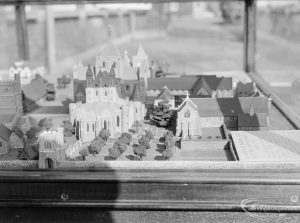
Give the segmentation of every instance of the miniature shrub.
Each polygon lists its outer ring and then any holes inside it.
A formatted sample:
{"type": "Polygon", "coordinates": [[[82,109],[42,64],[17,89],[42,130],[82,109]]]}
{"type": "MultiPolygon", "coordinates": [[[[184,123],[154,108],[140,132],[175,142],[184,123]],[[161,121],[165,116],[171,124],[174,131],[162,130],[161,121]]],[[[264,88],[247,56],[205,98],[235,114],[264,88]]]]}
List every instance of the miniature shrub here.
{"type": "Polygon", "coordinates": [[[160,101],[156,107],[155,105],[151,117],[150,115],[150,119],[154,122],[159,126],[165,127],[169,125],[172,117],[173,112],[169,109],[170,107],[170,105],[166,103],[161,102],[160,101]]]}
{"type": "Polygon", "coordinates": [[[125,152],[127,149],[127,144],[122,141],[126,138],[121,138],[119,139],[114,143],[113,148],[115,148],[119,150],[121,154],[125,152]]]}
{"type": "Polygon", "coordinates": [[[122,134],[119,139],[122,139],[122,142],[126,143],[128,145],[131,143],[132,139],[132,137],[130,133],[122,133],[122,134]]]}
{"type": "Polygon", "coordinates": [[[117,147],[112,147],[114,148],[110,148],[109,151],[109,156],[114,159],[116,159],[120,156],[121,156],[122,153],[120,151],[117,147]]]}
{"type": "Polygon", "coordinates": [[[174,156],[176,151],[176,147],[174,146],[170,147],[166,148],[167,149],[162,152],[162,156],[167,160],[168,160],[174,156]]]}
{"type": "Polygon", "coordinates": [[[106,129],[102,128],[99,133],[99,136],[105,141],[107,141],[109,139],[110,135],[110,134],[106,129]]]}
{"type": "Polygon", "coordinates": [[[38,123],[38,127],[42,130],[46,130],[49,131],[52,127],[53,126],[52,119],[53,118],[43,118],[45,119],[41,119],[38,123]]]}
{"type": "Polygon", "coordinates": [[[97,136],[94,140],[93,139],[91,143],[88,147],[88,149],[89,153],[94,154],[92,155],[99,154],[102,150],[103,146],[107,145],[106,144],[106,142],[99,136],[97,136]]]}
{"type": "Polygon", "coordinates": [[[66,120],[62,122],[64,123],[63,124],[62,126],[64,130],[64,136],[66,137],[70,137],[74,135],[75,133],[75,129],[70,121],[66,120]]]}
{"type": "Polygon", "coordinates": [[[79,153],[81,155],[83,159],[84,162],[86,160],[86,156],[88,156],[89,152],[87,148],[84,148],[80,150],[79,153]]]}
{"type": "Polygon", "coordinates": [[[151,131],[147,131],[146,134],[146,136],[149,140],[150,142],[154,137],[153,133],[151,131]]]}
{"type": "Polygon", "coordinates": [[[148,137],[145,135],[143,135],[138,141],[139,144],[144,146],[146,150],[147,149],[150,149],[150,145],[148,137]]]}
{"type": "Polygon", "coordinates": [[[147,149],[145,145],[143,144],[142,144],[138,145],[139,146],[133,148],[134,155],[136,155],[141,161],[147,154],[147,149]]]}

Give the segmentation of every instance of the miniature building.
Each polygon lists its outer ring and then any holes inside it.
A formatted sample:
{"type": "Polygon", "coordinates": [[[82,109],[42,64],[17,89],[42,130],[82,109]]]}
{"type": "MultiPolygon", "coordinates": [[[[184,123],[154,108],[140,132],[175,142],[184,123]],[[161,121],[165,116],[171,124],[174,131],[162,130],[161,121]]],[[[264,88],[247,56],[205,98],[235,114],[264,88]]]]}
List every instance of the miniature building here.
{"type": "Polygon", "coordinates": [[[64,142],[63,133],[63,129],[64,128],[60,127],[55,131],[45,131],[40,134],[38,139],[39,145],[39,168],[57,168],[58,166],[58,162],[64,160],[65,160],[65,151],[63,147],[64,142]]]}
{"type": "Polygon", "coordinates": [[[30,68],[30,64],[27,62],[21,61],[17,61],[19,62],[15,62],[13,66],[9,69],[9,76],[11,79],[15,76],[14,75],[18,74],[20,75],[20,79],[21,85],[25,85],[30,83],[36,76],[38,74],[42,76],[44,76],[44,67],[38,67],[34,69],[32,69],[30,68]]]}
{"type": "Polygon", "coordinates": [[[22,103],[22,94],[20,80],[20,75],[16,74],[14,78],[14,80],[6,80],[0,81],[0,123],[2,123],[10,127],[14,125],[17,120],[17,119],[22,117],[23,110],[22,103]]]}
{"type": "MultiPolygon", "coordinates": [[[[131,67],[130,62],[127,56],[122,57],[110,41],[104,49],[100,56],[96,57],[96,63],[95,67],[88,66],[86,72],[86,78],[85,99],[86,103],[73,103],[69,105],[71,122],[75,124],[76,136],[83,142],[88,142],[94,139],[99,132],[103,128],[108,130],[113,137],[117,133],[127,132],[136,120],[138,121],[143,120],[146,110],[144,105],[146,96],[146,78],[148,74],[140,72],[138,67],[131,67]]],[[[85,89],[83,84],[77,84],[77,88],[85,89]]],[[[76,92],[74,97],[78,97],[79,92],[76,92]]],[[[82,75],[78,73],[75,75],[79,76],[82,75]]],[[[79,80],[78,83],[83,80],[79,80]]]]}
{"type": "Polygon", "coordinates": [[[8,152],[8,148],[11,134],[12,134],[12,131],[5,126],[4,124],[0,123],[0,155],[6,154],[8,152]]]}
{"type": "Polygon", "coordinates": [[[10,137],[10,148],[13,149],[17,149],[24,148],[23,138],[24,136],[24,132],[23,134],[22,130],[15,126],[12,130],[12,133],[10,137]]]}
{"type": "Polygon", "coordinates": [[[133,61],[130,61],[126,51],[123,56],[115,47],[110,40],[105,46],[103,50],[100,55],[96,57],[95,63],[95,67],[84,66],[80,63],[74,65],[73,69],[73,73],[74,99],[75,102],[86,102],[86,89],[88,86],[88,80],[93,80],[91,83],[95,82],[94,87],[99,86],[99,80],[106,79],[103,81],[107,83],[111,80],[116,79],[124,89],[124,95],[130,97],[132,94],[135,86],[140,87],[145,84],[144,89],[147,85],[147,80],[150,75],[150,72],[148,64],[148,57],[143,50],[142,46],[139,47],[137,55],[133,57],[133,61]]]}
{"type": "Polygon", "coordinates": [[[237,84],[235,91],[236,98],[237,97],[244,97],[259,96],[254,82],[248,83],[244,83],[240,81],[237,84]]]}
{"type": "Polygon", "coordinates": [[[176,136],[182,135],[182,138],[196,136],[201,136],[201,129],[208,127],[218,127],[224,124],[231,130],[245,129],[258,130],[267,128],[269,122],[271,98],[262,97],[251,97],[229,98],[190,98],[187,94],[187,96],[180,106],[178,108],[177,123],[176,136]]]}
{"type": "Polygon", "coordinates": [[[233,97],[232,78],[224,77],[218,77],[215,75],[199,75],[195,76],[182,76],[174,78],[149,78],[148,80],[147,101],[147,105],[153,103],[153,100],[151,103],[151,98],[154,99],[159,94],[162,89],[166,86],[175,97],[175,104],[178,105],[182,102],[182,97],[183,99],[188,92],[192,97],[211,98],[233,97]]]}
{"type": "Polygon", "coordinates": [[[25,112],[29,112],[36,108],[37,106],[36,102],[37,102],[47,96],[47,86],[44,78],[40,76],[37,76],[36,78],[32,80],[29,84],[27,84],[22,87],[23,93],[23,100],[24,110],[25,112]]]}
{"type": "Polygon", "coordinates": [[[175,101],[174,97],[168,88],[165,86],[162,90],[160,94],[159,94],[154,102],[154,105],[157,106],[159,102],[164,102],[170,105],[170,109],[175,109],[175,101]]]}

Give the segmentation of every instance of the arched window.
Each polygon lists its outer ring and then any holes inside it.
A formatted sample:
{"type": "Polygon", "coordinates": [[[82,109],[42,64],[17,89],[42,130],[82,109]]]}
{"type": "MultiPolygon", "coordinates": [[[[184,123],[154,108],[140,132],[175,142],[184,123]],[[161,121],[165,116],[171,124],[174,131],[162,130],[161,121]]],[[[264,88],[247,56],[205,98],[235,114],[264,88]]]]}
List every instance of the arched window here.
{"type": "Polygon", "coordinates": [[[117,117],[117,127],[121,126],[120,125],[120,119],[118,115],[117,117]]]}
{"type": "Polygon", "coordinates": [[[92,129],[93,133],[95,130],[95,126],[96,125],[92,124],[92,129]]]}
{"type": "Polygon", "coordinates": [[[89,124],[87,124],[87,132],[89,132],[89,124]]]}
{"type": "Polygon", "coordinates": [[[104,122],[104,129],[107,129],[107,123],[105,119],[104,122]]]}
{"type": "Polygon", "coordinates": [[[184,118],[190,118],[190,111],[188,110],[186,110],[184,114],[184,118]]]}

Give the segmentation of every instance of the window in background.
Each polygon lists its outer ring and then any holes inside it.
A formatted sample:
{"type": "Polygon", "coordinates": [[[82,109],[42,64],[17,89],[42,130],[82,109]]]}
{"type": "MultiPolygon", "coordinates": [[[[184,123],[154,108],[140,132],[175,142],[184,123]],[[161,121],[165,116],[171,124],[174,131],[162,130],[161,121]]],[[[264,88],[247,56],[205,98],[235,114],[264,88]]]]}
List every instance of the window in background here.
{"type": "Polygon", "coordinates": [[[260,75],[264,78],[287,105],[294,110],[297,115],[300,111],[300,65],[299,61],[300,55],[300,2],[296,0],[280,1],[259,1],[257,8],[257,55],[256,59],[257,69],[260,75]]]}

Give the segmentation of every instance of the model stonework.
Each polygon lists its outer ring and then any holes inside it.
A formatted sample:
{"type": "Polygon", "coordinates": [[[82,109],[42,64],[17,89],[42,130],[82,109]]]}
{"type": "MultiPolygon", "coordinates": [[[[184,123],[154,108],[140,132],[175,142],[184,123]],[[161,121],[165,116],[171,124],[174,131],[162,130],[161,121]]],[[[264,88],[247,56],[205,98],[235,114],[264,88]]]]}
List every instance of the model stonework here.
{"type": "Polygon", "coordinates": [[[63,146],[64,144],[64,140],[63,129],[64,128],[60,127],[55,131],[45,131],[40,134],[38,139],[39,145],[39,168],[57,168],[58,166],[58,162],[61,161],[65,160],[65,150],[63,146]]]}
{"type": "MultiPolygon", "coordinates": [[[[89,65],[86,70],[85,77],[86,77],[85,84],[81,84],[81,90],[85,89],[85,93],[79,92],[75,92],[75,98],[85,97],[85,103],[79,102],[70,104],[69,107],[71,123],[74,123],[77,138],[84,142],[88,142],[94,139],[99,133],[102,128],[108,130],[112,136],[116,136],[116,134],[128,131],[135,121],[143,120],[146,112],[145,105],[147,79],[149,76],[149,69],[143,66],[147,66],[147,57],[140,46],[138,54],[135,58],[134,66],[131,66],[131,62],[126,53],[122,57],[110,41],[104,48],[101,55],[96,57],[95,68],[89,65]]],[[[77,66],[73,76],[82,79],[82,69],[77,66]]]]}
{"type": "Polygon", "coordinates": [[[188,94],[185,99],[178,108],[176,135],[184,138],[196,136],[201,136],[202,128],[219,127],[224,123],[231,130],[263,130],[267,128],[269,120],[270,112],[271,99],[264,97],[251,97],[229,98],[190,98],[188,94]]]}
{"type": "Polygon", "coordinates": [[[2,123],[6,125],[11,128],[16,122],[18,119],[22,117],[23,110],[22,103],[22,93],[20,79],[20,75],[16,73],[13,80],[4,80],[0,81],[0,123],[2,123]]]}

